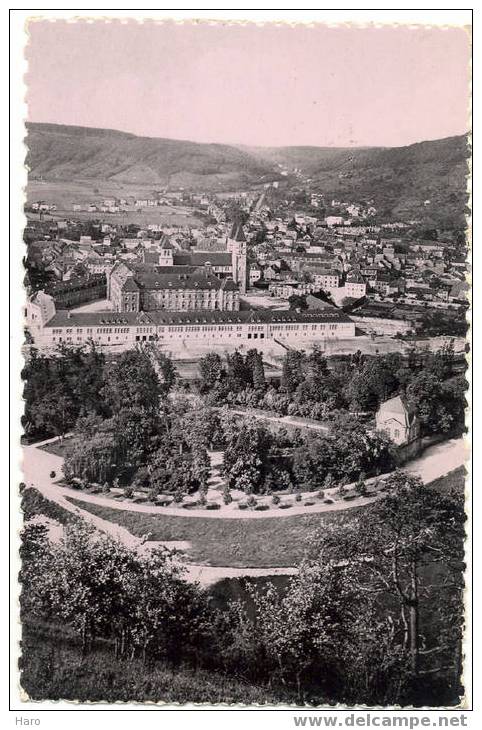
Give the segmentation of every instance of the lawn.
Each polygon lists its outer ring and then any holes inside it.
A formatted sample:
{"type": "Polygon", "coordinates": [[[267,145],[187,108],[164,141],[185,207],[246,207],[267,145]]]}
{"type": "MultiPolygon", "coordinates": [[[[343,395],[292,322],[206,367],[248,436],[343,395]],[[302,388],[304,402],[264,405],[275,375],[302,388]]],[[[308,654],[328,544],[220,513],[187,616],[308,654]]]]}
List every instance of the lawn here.
{"type": "Polygon", "coordinates": [[[37,448],[60,457],[65,458],[68,450],[71,444],[71,440],[69,437],[65,437],[62,442],[59,440],[51,442],[37,448]]]}
{"type": "Polygon", "coordinates": [[[67,496],[68,500],[88,512],[124,527],[134,535],[140,537],[149,533],[151,541],[189,541],[192,546],[187,555],[190,562],[215,566],[240,567],[284,567],[297,565],[303,557],[311,536],[322,525],[333,521],[340,523],[353,514],[353,510],[343,512],[260,519],[216,519],[188,516],[184,517],[122,510],[111,507],[84,502],[80,499],[67,496]]]}
{"type": "MultiPolygon", "coordinates": [[[[149,539],[153,541],[189,541],[192,547],[186,554],[188,561],[199,564],[229,567],[256,567],[263,568],[296,566],[304,556],[312,535],[323,525],[334,522],[340,524],[352,517],[355,511],[365,507],[352,508],[345,511],[250,520],[249,518],[232,519],[179,516],[120,510],[116,508],[84,502],[81,498],[67,496],[68,500],[90,513],[124,527],[138,538],[150,533],[149,539]]],[[[436,489],[447,491],[453,488],[460,490],[463,485],[463,469],[460,468],[430,484],[436,489]]]]}

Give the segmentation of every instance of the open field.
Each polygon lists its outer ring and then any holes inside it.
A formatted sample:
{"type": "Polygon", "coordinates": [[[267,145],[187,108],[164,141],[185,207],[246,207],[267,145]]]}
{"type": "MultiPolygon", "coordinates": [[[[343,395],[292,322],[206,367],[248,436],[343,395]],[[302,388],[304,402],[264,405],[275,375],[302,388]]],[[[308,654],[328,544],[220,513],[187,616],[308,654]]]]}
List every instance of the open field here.
{"type": "MultiPolygon", "coordinates": [[[[99,180],[99,181],[52,182],[48,181],[29,181],[27,188],[27,203],[41,200],[57,206],[57,210],[44,217],[45,220],[54,220],[67,218],[78,220],[88,220],[99,219],[108,223],[126,225],[130,223],[134,223],[142,227],[150,224],[181,226],[204,226],[203,221],[195,215],[192,209],[186,206],[160,206],[152,208],[130,208],[129,212],[109,213],[81,211],[73,212],[73,204],[79,204],[86,207],[89,203],[100,204],[105,197],[126,197],[133,196],[137,198],[150,197],[155,191],[155,186],[138,184],[120,183],[99,180]]],[[[30,218],[38,221],[38,215],[29,213],[30,218]]]]}

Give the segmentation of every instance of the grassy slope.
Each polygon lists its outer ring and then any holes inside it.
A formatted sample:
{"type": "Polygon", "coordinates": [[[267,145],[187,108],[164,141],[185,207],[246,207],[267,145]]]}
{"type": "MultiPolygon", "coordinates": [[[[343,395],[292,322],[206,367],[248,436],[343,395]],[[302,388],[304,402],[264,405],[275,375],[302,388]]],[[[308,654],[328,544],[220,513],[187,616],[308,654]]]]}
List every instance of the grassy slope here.
{"type": "Polygon", "coordinates": [[[141,137],[116,131],[58,125],[33,123],[28,125],[27,145],[29,149],[27,161],[32,176],[51,180],[104,179],[134,183],[187,185],[204,181],[207,185],[218,182],[243,184],[270,174],[272,179],[276,178],[271,164],[257,159],[245,151],[228,145],[202,144],[187,141],[141,137]]]}
{"type": "Polygon", "coordinates": [[[43,515],[64,525],[73,522],[77,519],[73,514],[54,502],[45,498],[36,488],[28,487],[22,493],[21,506],[24,516],[25,522],[37,515],[43,515]]]}
{"type": "Polygon", "coordinates": [[[348,513],[343,512],[326,514],[260,519],[214,519],[188,516],[184,517],[126,511],[85,502],[80,499],[68,497],[70,501],[86,511],[125,527],[133,534],[140,537],[148,533],[153,541],[185,540],[191,542],[192,547],[187,554],[190,562],[215,566],[244,567],[283,567],[297,565],[303,557],[310,537],[318,528],[329,521],[341,522],[348,513]]]}
{"type": "Polygon", "coordinates": [[[314,185],[340,199],[350,199],[356,190],[356,199],[373,199],[375,205],[383,214],[395,217],[418,217],[436,222],[448,221],[462,214],[466,199],[466,177],[468,173],[467,161],[468,151],[465,137],[460,136],[414,144],[398,148],[333,149],[295,147],[270,151],[269,159],[282,161],[291,166],[296,166],[312,177],[314,185]],[[428,206],[423,205],[425,200],[431,201],[428,206]]]}
{"type": "Polygon", "coordinates": [[[186,668],[172,668],[161,663],[148,667],[136,658],[132,662],[115,660],[111,646],[106,642],[99,642],[83,661],[77,639],[68,628],[55,625],[30,624],[26,622],[23,628],[21,671],[21,685],[31,699],[72,700],[83,702],[114,702],[221,703],[258,704],[288,702],[293,699],[272,689],[254,686],[240,680],[226,678],[211,671],[186,668]]]}

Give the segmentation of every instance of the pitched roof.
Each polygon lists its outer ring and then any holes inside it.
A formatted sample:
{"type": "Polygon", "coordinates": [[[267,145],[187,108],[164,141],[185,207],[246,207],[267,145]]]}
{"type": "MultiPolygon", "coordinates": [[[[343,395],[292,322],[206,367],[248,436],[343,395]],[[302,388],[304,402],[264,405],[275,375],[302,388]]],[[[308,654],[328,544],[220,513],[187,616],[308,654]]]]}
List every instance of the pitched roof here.
{"type": "Polygon", "coordinates": [[[239,222],[234,222],[232,226],[229,238],[231,240],[242,242],[246,241],[242,224],[239,222]]]}
{"type": "Polygon", "coordinates": [[[346,281],[349,283],[357,283],[364,284],[365,282],[362,276],[359,271],[354,271],[356,272],[351,272],[347,277],[346,281]]]}
{"type": "Polygon", "coordinates": [[[135,292],[139,291],[139,287],[133,277],[128,277],[125,281],[122,286],[122,291],[131,291],[135,292]]]}
{"type": "Polygon", "coordinates": [[[173,250],[174,248],[168,237],[164,235],[161,240],[160,249],[165,250],[173,250]]]}
{"type": "Polygon", "coordinates": [[[400,394],[395,396],[380,404],[378,413],[388,415],[398,416],[405,421],[407,425],[410,425],[416,417],[415,411],[408,403],[404,395],[400,394]]]}

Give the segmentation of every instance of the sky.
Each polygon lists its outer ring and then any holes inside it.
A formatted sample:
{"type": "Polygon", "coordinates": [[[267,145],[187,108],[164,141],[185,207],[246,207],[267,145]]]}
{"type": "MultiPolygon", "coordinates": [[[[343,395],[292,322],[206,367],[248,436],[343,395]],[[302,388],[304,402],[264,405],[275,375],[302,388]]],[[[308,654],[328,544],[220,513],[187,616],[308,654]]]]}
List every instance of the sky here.
{"type": "Polygon", "coordinates": [[[262,146],[306,145],[327,146],[398,146],[465,133],[469,127],[469,82],[470,38],[463,28],[406,27],[298,26],[208,23],[171,23],[30,21],[26,55],[29,67],[26,77],[29,121],[118,129],[139,135],[208,142],[262,146]]]}

